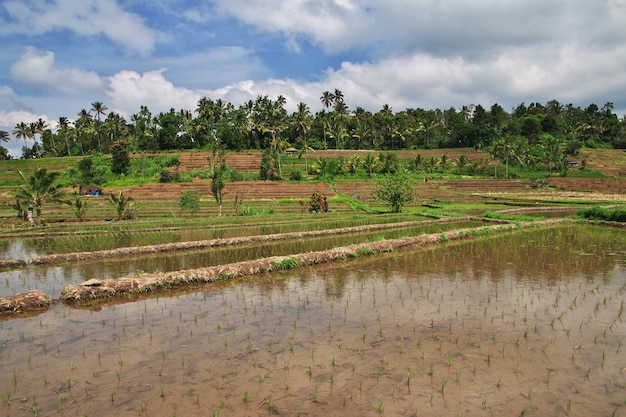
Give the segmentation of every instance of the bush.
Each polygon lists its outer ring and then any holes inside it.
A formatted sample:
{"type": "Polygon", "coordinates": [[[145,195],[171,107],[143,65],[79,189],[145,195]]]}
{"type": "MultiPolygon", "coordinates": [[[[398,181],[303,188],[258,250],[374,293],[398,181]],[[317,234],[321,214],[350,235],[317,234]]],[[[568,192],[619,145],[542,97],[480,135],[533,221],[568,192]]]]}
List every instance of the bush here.
{"type": "Polygon", "coordinates": [[[295,170],[291,171],[289,179],[292,181],[300,181],[303,179],[303,175],[302,171],[298,169],[293,169],[295,170]]]}
{"type": "MultiPolygon", "coordinates": [[[[328,212],[328,205],[326,197],[316,192],[314,192],[311,196],[310,200],[308,204],[308,211],[312,213],[328,212]]],[[[301,200],[299,203],[304,211],[305,202],[301,200]]]]}

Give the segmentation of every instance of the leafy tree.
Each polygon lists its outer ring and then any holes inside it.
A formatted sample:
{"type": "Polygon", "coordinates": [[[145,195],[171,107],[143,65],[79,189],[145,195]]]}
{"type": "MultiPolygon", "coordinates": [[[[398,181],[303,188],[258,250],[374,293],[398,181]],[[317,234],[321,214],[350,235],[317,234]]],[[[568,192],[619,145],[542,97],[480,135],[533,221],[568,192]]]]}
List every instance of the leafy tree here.
{"type": "Polygon", "coordinates": [[[273,158],[272,153],[269,149],[265,149],[262,154],[260,165],[259,174],[259,180],[273,180],[277,179],[276,173],[273,166],[273,158]]]}
{"type": "MultiPolygon", "coordinates": [[[[317,213],[328,212],[328,205],[326,197],[322,195],[315,191],[311,196],[308,206],[308,211],[312,213],[317,213]]],[[[304,204],[301,200],[300,204],[302,205],[304,204]]]]}
{"type": "Polygon", "coordinates": [[[374,191],[374,196],[379,199],[385,201],[391,209],[392,213],[397,213],[401,212],[404,205],[413,201],[414,197],[414,193],[411,179],[405,170],[399,170],[394,174],[386,175],[379,183],[377,187],[374,191]]]}
{"type": "Polygon", "coordinates": [[[181,216],[183,211],[188,211],[192,215],[199,211],[200,207],[200,199],[198,193],[195,191],[185,191],[180,197],[179,202],[180,214],[181,216]]]}
{"type": "Polygon", "coordinates": [[[226,164],[223,160],[221,165],[215,168],[212,178],[211,185],[211,192],[215,199],[218,206],[218,216],[222,216],[222,206],[225,193],[224,191],[225,185],[225,175],[229,169],[226,164]]]}
{"type": "Polygon", "coordinates": [[[49,172],[44,168],[38,168],[30,177],[26,177],[21,171],[18,171],[21,179],[21,184],[16,187],[15,194],[15,205],[23,207],[32,206],[35,216],[35,221],[37,225],[41,225],[42,221],[42,206],[48,202],[62,202],[63,193],[60,184],[54,184],[59,174],[58,172],[49,172]]]}
{"type": "Polygon", "coordinates": [[[77,186],[79,189],[79,194],[83,194],[83,189],[88,186],[93,185],[98,186],[104,184],[106,172],[108,168],[104,165],[100,163],[99,158],[95,158],[90,156],[82,159],[78,162],[76,167],[70,167],[67,173],[70,179],[72,186],[77,186]]]}
{"type": "Polygon", "coordinates": [[[113,145],[111,149],[111,171],[116,174],[125,174],[129,172],[130,166],[130,160],[126,142],[122,139],[118,139],[113,145]]]}
{"type": "Polygon", "coordinates": [[[134,202],[133,198],[129,196],[124,198],[123,191],[119,191],[118,195],[111,193],[109,197],[109,203],[113,206],[115,211],[117,215],[118,220],[127,220],[136,218],[138,206],[134,202]]]}

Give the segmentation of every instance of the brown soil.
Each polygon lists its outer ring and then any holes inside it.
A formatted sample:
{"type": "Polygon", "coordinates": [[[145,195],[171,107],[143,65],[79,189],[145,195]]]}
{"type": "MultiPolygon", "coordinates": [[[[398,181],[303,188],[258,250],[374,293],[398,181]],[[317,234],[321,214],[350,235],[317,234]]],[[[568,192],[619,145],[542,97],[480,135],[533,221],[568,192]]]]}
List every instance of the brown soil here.
{"type": "MultiPolygon", "coordinates": [[[[352,257],[357,257],[361,253],[375,253],[388,252],[407,247],[422,246],[439,242],[443,240],[456,240],[485,230],[502,231],[510,230],[516,227],[511,225],[495,225],[478,228],[457,230],[441,233],[391,240],[356,244],[330,250],[297,254],[290,256],[280,256],[197,269],[162,273],[146,274],[99,281],[91,280],[81,284],[68,286],[62,291],[61,299],[66,302],[81,302],[112,297],[149,292],[155,289],[172,287],[194,283],[212,282],[235,278],[248,275],[253,275],[297,266],[319,264],[352,257]],[[281,264],[281,262],[295,260],[295,264],[281,264]]],[[[532,227],[549,226],[562,223],[564,220],[548,220],[532,223],[532,227]]]]}
{"type": "MultiPolygon", "coordinates": [[[[315,191],[330,198],[336,196],[328,183],[314,182],[293,183],[269,181],[242,181],[227,183],[224,189],[225,195],[225,200],[234,200],[236,196],[246,201],[277,199],[281,198],[288,199],[296,199],[309,198],[315,191]]],[[[181,183],[147,184],[137,186],[125,191],[125,195],[129,196],[138,201],[169,201],[178,200],[181,194],[187,191],[197,191],[200,195],[211,196],[211,182],[207,180],[196,180],[192,183],[181,183]]]]}

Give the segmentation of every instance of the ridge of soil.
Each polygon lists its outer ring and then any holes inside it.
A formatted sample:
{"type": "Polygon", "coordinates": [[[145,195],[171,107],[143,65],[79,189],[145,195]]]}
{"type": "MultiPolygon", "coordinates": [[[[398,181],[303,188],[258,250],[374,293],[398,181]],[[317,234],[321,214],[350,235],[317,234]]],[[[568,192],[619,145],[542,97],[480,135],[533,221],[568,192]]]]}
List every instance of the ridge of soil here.
{"type": "Polygon", "coordinates": [[[0,298],[0,314],[8,314],[6,313],[18,314],[24,311],[40,310],[45,309],[52,303],[49,297],[39,290],[32,290],[27,292],[8,297],[0,298]]]}

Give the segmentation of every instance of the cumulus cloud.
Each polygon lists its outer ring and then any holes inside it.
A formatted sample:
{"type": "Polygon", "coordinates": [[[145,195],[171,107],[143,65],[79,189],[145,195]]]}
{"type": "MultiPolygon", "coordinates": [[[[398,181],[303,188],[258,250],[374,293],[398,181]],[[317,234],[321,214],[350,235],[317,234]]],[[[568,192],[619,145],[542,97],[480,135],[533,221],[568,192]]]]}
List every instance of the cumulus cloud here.
{"type": "Polygon", "coordinates": [[[392,0],[214,0],[217,10],[224,15],[232,16],[246,24],[263,31],[283,33],[289,40],[305,39],[329,52],[335,52],[358,48],[373,48],[379,54],[401,50],[410,53],[425,53],[435,55],[477,57],[499,52],[506,48],[548,42],[582,39],[590,43],[619,42],[626,40],[626,33],[623,29],[626,19],[626,7],[623,0],[590,1],[584,0],[556,1],[532,0],[514,0],[510,1],[488,0],[461,2],[448,0],[434,1],[392,0]]]}
{"type": "Polygon", "coordinates": [[[107,95],[110,102],[110,108],[128,116],[139,110],[142,105],[147,105],[152,112],[168,111],[172,108],[194,110],[199,99],[205,94],[200,90],[193,90],[182,87],[177,87],[163,76],[164,69],[151,71],[140,74],[134,71],[124,70],[119,72],[108,79],[107,95]]]}
{"type": "Polygon", "coordinates": [[[57,68],[55,65],[55,54],[50,51],[42,51],[29,46],[19,59],[11,67],[11,73],[14,79],[26,84],[60,92],[70,94],[79,94],[92,93],[100,90],[103,86],[101,78],[93,71],[88,72],[77,68],[57,68]]]}
{"type": "Polygon", "coordinates": [[[67,29],[83,36],[103,36],[131,51],[146,55],[152,51],[156,42],[161,35],[144,24],[144,19],[136,14],[130,13],[122,9],[115,0],[54,0],[50,1],[32,0],[9,1],[4,2],[4,8],[11,18],[2,25],[1,33],[7,34],[14,33],[29,35],[40,35],[51,31],[67,29]]]}

